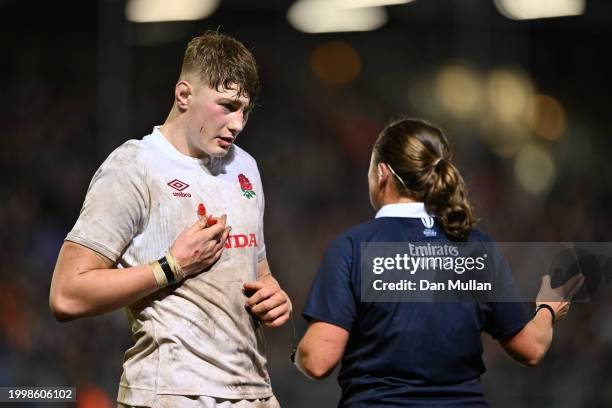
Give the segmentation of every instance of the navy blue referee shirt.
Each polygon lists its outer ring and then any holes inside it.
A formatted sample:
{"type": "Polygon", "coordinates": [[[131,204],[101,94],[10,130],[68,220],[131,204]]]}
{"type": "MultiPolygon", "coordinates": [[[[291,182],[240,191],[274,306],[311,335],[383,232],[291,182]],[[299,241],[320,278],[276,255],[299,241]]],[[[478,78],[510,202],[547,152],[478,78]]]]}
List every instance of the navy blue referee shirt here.
{"type": "MultiPolygon", "coordinates": [[[[330,245],[314,281],[303,314],[308,321],[318,320],[344,328],[350,333],[338,379],[342,392],[339,407],[361,408],[392,407],[488,407],[480,385],[480,377],[485,371],[482,356],[481,332],[485,331],[498,340],[519,332],[531,318],[530,310],[520,302],[455,302],[451,303],[361,302],[361,265],[360,250],[362,242],[450,242],[438,223],[427,214],[422,203],[389,204],[380,209],[375,219],[352,228],[339,235],[330,245]]],[[[489,242],[487,236],[474,229],[467,240],[489,242]]]]}

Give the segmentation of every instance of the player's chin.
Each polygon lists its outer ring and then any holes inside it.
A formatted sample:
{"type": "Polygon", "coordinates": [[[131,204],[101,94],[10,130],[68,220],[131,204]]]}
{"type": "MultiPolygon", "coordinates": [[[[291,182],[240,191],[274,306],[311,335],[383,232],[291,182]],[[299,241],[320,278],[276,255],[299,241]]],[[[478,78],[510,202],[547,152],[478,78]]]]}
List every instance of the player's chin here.
{"type": "Polygon", "coordinates": [[[230,151],[233,145],[233,144],[226,147],[219,146],[215,146],[210,149],[209,150],[209,155],[213,157],[217,157],[221,158],[226,156],[230,151]]]}

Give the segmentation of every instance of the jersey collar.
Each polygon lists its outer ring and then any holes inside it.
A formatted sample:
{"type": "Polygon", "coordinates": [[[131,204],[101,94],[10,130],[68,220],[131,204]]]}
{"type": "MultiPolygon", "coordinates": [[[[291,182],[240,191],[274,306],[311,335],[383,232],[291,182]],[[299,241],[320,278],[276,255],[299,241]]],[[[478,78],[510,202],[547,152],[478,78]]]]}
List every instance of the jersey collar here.
{"type": "Polygon", "coordinates": [[[379,210],[374,218],[389,217],[416,218],[430,217],[425,208],[424,203],[418,202],[412,202],[408,203],[402,203],[388,204],[379,209],[379,210]]]}
{"type": "Polygon", "coordinates": [[[204,169],[207,173],[211,174],[210,170],[212,158],[201,159],[186,155],[177,150],[168,140],[161,131],[161,126],[155,126],[150,136],[149,141],[159,149],[179,160],[183,163],[192,166],[204,169]]]}

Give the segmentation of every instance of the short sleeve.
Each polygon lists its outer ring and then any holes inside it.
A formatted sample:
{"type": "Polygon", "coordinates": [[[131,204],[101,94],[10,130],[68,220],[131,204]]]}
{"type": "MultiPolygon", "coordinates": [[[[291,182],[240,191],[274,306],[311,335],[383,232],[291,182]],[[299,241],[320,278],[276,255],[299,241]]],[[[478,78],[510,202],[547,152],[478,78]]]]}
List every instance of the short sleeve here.
{"type": "Polygon", "coordinates": [[[256,236],[258,244],[259,242],[257,256],[258,263],[267,258],[266,257],[266,250],[264,238],[264,221],[265,203],[265,199],[263,187],[260,175],[258,169],[256,168],[257,172],[257,176],[256,180],[258,188],[256,195],[258,212],[258,227],[256,231],[256,236]]]}
{"type": "Polygon", "coordinates": [[[334,240],[328,248],[311,288],[303,314],[306,320],[318,320],[333,324],[350,331],[356,319],[357,313],[356,306],[357,302],[351,281],[351,271],[353,267],[352,256],[353,249],[350,239],[344,235],[334,240]]]}
{"type": "Polygon", "coordinates": [[[99,253],[116,262],[126,248],[142,227],[147,211],[149,197],[144,175],[144,167],[138,158],[138,150],[135,142],[128,142],[112,153],[96,172],[89,186],[78,220],[65,239],[87,247],[99,253]]]}
{"type": "Polygon", "coordinates": [[[521,302],[491,302],[486,305],[484,310],[486,317],[484,331],[488,333],[495,339],[501,339],[510,337],[514,335],[518,332],[531,320],[532,316],[527,306],[521,302]]]}
{"type": "Polygon", "coordinates": [[[497,288],[495,299],[497,301],[488,302],[483,310],[485,315],[485,322],[483,330],[496,339],[511,337],[523,328],[532,318],[531,312],[525,303],[513,275],[511,268],[503,254],[495,242],[487,242],[486,245],[489,252],[493,254],[495,265],[493,269],[494,276],[492,279],[497,288]]]}

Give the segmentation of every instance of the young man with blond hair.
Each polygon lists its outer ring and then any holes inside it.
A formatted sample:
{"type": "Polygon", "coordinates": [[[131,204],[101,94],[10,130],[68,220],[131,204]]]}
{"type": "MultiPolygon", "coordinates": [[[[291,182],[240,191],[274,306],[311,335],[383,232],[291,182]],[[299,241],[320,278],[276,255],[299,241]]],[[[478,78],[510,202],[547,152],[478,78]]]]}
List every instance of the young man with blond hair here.
{"type": "Polygon", "coordinates": [[[262,325],[275,328],[287,322],[291,309],[289,298],[272,275],[266,257],[263,230],[264,196],[256,161],[233,142],[243,129],[259,91],[257,67],[253,56],[238,40],[216,32],[208,32],[191,40],[186,49],[181,73],[175,88],[173,107],[165,123],[140,140],[130,140],[112,152],[93,177],[79,217],[62,246],[52,280],[50,303],[54,315],[61,321],[101,314],[125,307],[135,343],[125,355],[118,395],[119,406],[171,407],[278,407],[267,371],[262,325]]]}

